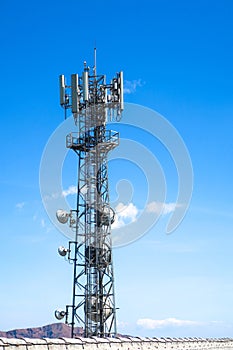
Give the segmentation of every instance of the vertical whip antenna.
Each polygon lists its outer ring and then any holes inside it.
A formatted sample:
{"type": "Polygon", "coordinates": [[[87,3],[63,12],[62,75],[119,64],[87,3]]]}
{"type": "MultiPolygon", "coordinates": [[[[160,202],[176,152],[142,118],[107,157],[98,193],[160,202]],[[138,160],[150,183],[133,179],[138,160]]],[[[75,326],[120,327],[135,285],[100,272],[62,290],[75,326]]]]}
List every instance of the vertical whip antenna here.
{"type": "Polygon", "coordinates": [[[94,51],[94,66],[93,70],[94,72],[94,76],[98,75],[97,74],[97,50],[95,46],[94,51]]]}

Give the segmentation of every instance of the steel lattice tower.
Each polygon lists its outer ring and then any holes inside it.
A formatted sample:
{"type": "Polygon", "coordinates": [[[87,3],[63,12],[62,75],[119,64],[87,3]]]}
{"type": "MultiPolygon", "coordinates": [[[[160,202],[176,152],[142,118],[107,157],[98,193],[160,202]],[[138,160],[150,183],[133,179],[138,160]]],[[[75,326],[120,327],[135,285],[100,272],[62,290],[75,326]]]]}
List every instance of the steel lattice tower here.
{"type": "Polygon", "coordinates": [[[75,239],[69,243],[69,249],[60,247],[59,253],[64,256],[68,253],[68,259],[73,262],[74,268],[72,305],[68,305],[65,311],[56,311],[56,316],[59,320],[66,315],[66,322],[71,325],[71,337],[75,336],[75,327],[76,323],[84,327],[84,337],[96,336],[101,337],[116,335],[116,313],[114,289],[114,279],[112,255],[111,225],[114,221],[114,212],[109,203],[108,170],[108,153],[119,144],[119,133],[107,129],[107,121],[120,120],[123,107],[123,72],[117,73],[108,85],[104,75],[97,75],[96,66],[96,50],[95,53],[95,62],[92,70],[84,63],[84,70],[80,78],[77,74],[71,74],[71,86],[66,85],[64,75],[60,75],[60,103],[65,110],[65,115],[68,108],[71,108],[78,132],[67,134],[66,146],[77,154],[78,166],[77,207],[69,213],[59,210],[57,212],[57,217],[60,222],[69,224],[75,233],[75,239]]]}

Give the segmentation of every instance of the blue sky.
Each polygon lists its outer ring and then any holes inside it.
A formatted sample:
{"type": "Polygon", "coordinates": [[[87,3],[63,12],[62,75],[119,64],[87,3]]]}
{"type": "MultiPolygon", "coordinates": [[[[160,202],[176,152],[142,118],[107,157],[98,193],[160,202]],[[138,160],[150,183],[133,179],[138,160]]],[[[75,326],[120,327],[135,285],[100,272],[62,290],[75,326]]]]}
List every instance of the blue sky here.
{"type": "MultiPolygon", "coordinates": [[[[0,157],[1,219],[1,313],[0,330],[44,325],[54,322],[53,312],[58,307],[71,303],[72,268],[57,255],[57,247],[68,240],[53,227],[42,205],[39,188],[39,168],[43,150],[51,134],[63,120],[63,113],[59,106],[58,89],[58,74],[81,73],[84,59],[92,65],[94,45],[98,50],[98,72],[106,74],[110,79],[118,70],[122,70],[129,90],[124,100],[154,109],[167,118],[180,134],[189,150],[194,172],[194,187],[192,201],[186,217],[173,234],[167,236],[165,232],[169,215],[164,215],[155,227],[141,239],[122,248],[114,249],[114,260],[119,331],[126,334],[153,336],[231,336],[233,328],[232,317],[233,281],[232,277],[233,173],[232,159],[233,147],[232,135],[233,93],[233,27],[232,23],[233,5],[231,0],[215,1],[153,0],[137,1],[59,1],[12,1],[0,4],[1,82],[1,126],[0,131],[1,153],[0,157]]],[[[165,173],[168,186],[167,201],[173,203],[177,191],[174,164],[162,146],[156,145],[148,138],[145,143],[156,155],[165,173]]],[[[129,164],[125,167],[113,163],[110,169],[112,198],[115,194],[115,184],[122,176],[122,169],[127,169],[129,178],[133,183],[135,196],[132,201],[136,208],[140,207],[141,177],[136,182],[129,164]]],[[[65,188],[74,184],[74,168],[71,169],[72,178],[68,179],[69,171],[64,169],[65,188]]],[[[126,136],[131,137],[130,130],[123,130],[126,136]]]]}

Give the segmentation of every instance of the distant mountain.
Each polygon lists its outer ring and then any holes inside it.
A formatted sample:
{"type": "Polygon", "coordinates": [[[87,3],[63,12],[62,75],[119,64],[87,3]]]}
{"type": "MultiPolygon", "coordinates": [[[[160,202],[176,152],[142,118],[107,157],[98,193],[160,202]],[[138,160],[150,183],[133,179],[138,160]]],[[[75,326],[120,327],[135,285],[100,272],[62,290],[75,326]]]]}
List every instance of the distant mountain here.
{"type": "MultiPolygon", "coordinates": [[[[47,326],[33,328],[19,329],[12,330],[5,332],[0,331],[0,337],[13,338],[19,338],[23,337],[30,338],[54,338],[65,337],[70,338],[71,336],[71,327],[63,323],[53,323],[55,324],[45,325],[47,326]]],[[[75,334],[78,336],[83,336],[83,328],[79,327],[75,327],[75,334]]]]}

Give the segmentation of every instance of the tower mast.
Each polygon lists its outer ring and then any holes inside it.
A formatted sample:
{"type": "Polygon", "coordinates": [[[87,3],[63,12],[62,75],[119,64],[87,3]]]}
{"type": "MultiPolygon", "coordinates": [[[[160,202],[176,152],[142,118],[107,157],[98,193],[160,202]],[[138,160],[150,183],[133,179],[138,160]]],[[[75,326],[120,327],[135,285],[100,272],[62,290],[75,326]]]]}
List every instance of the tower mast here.
{"type": "Polygon", "coordinates": [[[116,313],[114,287],[114,280],[112,250],[111,225],[114,221],[114,210],[110,207],[108,177],[108,153],[119,145],[119,134],[107,128],[108,121],[120,120],[123,109],[123,72],[118,72],[108,85],[105,75],[97,75],[96,60],[96,48],[94,54],[94,66],[92,71],[84,61],[84,69],[80,77],[76,74],[71,74],[71,86],[66,85],[64,75],[60,75],[60,104],[65,110],[65,117],[67,109],[71,109],[77,128],[76,132],[68,134],[66,138],[66,146],[77,154],[78,164],[77,197],[77,204],[75,209],[65,214],[67,219],[64,220],[64,214],[57,210],[57,217],[60,222],[69,224],[74,233],[74,240],[69,243],[69,249],[62,250],[63,256],[68,253],[68,259],[73,262],[73,290],[72,305],[68,305],[65,311],[57,311],[55,314],[60,320],[62,316],[66,316],[66,322],[71,325],[71,336],[75,337],[75,327],[77,323],[84,327],[84,333],[85,337],[95,336],[99,337],[112,336],[116,335],[116,313]]]}

